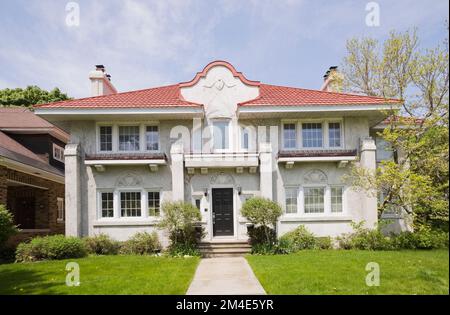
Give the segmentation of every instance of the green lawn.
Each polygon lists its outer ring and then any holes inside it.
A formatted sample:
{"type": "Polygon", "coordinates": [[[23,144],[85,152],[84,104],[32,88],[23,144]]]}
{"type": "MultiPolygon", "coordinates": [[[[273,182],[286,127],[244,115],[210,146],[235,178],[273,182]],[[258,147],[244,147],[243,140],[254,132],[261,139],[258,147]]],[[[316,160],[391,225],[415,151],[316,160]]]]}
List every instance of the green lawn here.
{"type": "Polygon", "coordinates": [[[87,258],[29,263],[21,263],[0,265],[0,294],[185,294],[199,262],[199,258],[177,258],[142,256],[92,256],[87,258]],[[65,267],[68,261],[76,261],[80,267],[80,285],[71,287],[65,285],[66,274],[65,267]]]}
{"type": "Polygon", "coordinates": [[[421,294],[449,294],[449,250],[419,251],[356,251],[329,250],[325,251],[303,251],[296,254],[269,256],[246,256],[256,275],[268,294],[421,294]],[[368,262],[375,262],[379,264],[380,270],[380,286],[367,286],[365,280],[366,276],[369,272],[364,270],[368,262]]]}

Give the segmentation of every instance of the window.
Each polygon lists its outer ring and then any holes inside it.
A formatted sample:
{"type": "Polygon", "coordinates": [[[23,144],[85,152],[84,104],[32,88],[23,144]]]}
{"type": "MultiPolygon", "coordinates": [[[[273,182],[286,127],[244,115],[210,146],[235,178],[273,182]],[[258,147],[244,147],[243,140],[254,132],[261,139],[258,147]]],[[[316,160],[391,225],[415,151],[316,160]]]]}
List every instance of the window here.
{"type": "Polygon", "coordinates": [[[119,126],[119,151],[139,151],[139,143],[140,137],[139,126],[119,126]]]}
{"type": "Polygon", "coordinates": [[[65,220],[65,207],[64,198],[59,198],[58,196],[57,201],[57,221],[61,222],[65,220]]]}
{"type": "Polygon", "coordinates": [[[287,149],[295,149],[296,147],[296,126],[293,122],[288,124],[284,124],[283,129],[284,148],[287,149]]]}
{"type": "Polygon", "coordinates": [[[213,122],[213,145],[214,149],[218,150],[222,150],[230,148],[229,147],[229,122],[227,121],[216,121],[218,122],[213,122]]]}
{"type": "Polygon", "coordinates": [[[148,192],[148,206],[149,216],[159,216],[160,214],[160,193],[158,192],[148,192]]]}
{"type": "Polygon", "coordinates": [[[158,151],[159,149],[159,130],[158,126],[147,126],[146,129],[146,149],[150,151],[158,151]]]}
{"type": "Polygon", "coordinates": [[[249,149],[250,134],[249,130],[247,128],[243,128],[242,131],[242,149],[247,150],[249,149]]]}
{"type": "Polygon", "coordinates": [[[342,212],[343,210],[343,203],[342,199],[343,193],[343,188],[341,187],[331,187],[331,212],[342,212]]]}
{"type": "Polygon", "coordinates": [[[195,199],[195,205],[198,210],[201,210],[201,199],[195,199]]]}
{"type": "Polygon", "coordinates": [[[289,214],[293,213],[297,213],[297,188],[286,188],[285,192],[286,202],[286,213],[289,214]]]}
{"type": "Polygon", "coordinates": [[[322,124],[320,123],[303,123],[302,126],[302,131],[303,147],[308,148],[315,148],[322,147],[323,136],[322,135],[322,124]]]}
{"type": "Polygon", "coordinates": [[[141,192],[121,192],[120,194],[121,212],[121,216],[124,217],[137,217],[141,216],[141,192]]]}
{"type": "Polygon", "coordinates": [[[101,195],[101,217],[103,218],[112,217],[114,216],[113,203],[113,193],[111,192],[102,192],[101,195]]]}
{"type": "Polygon", "coordinates": [[[64,148],[55,144],[53,144],[53,158],[56,160],[64,163],[64,148]]]}
{"type": "Polygon", "coordinates": [[[324,213],[324,187],[305,187],[304,190],[304,209],[305,213],[324,213]]]}
{"type": "Polygon", "coordinates": [[[100,140],[99,138],[100,147],[100,151],[112,151],[112,126],[100,126],[99,129],[99,134],[100,140]]]}
{"type": "Polygon", "coordinates": [[[329,123],[329,147],[340,147],[341,145],[341,128],[340,123],[335,123],[329,123]]]}

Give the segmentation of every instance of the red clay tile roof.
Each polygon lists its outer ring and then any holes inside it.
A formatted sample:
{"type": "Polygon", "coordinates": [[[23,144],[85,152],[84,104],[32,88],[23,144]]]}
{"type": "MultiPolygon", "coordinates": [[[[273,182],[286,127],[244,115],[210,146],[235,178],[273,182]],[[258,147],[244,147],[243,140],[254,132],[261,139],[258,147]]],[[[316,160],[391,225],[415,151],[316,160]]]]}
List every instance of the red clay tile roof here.
{"type": "Polygon", "coordinates": [[[238,104],[241,106],[278,106],[276,105],[284,106],[313,105],[354,105],[400,103],[400,100],[392,99],[386,99],[379,97],[332,92],[280,86],[264,84],[260,84],[260,95],[255,99],[238,104]]]}
{"type": "Polygon", "coordinates": [[[180,90],[178,85],[171,85],[167,86],[146,89],[101,96],[83,98],[46,104],[36,105],[37,108],[65,108],[69,107],[82,108],[135,108],[158,107],[182,107],[186,106],[191,107],[197,107],[202,105],[191,102],[185,101],[180,94],[180,90]]]}

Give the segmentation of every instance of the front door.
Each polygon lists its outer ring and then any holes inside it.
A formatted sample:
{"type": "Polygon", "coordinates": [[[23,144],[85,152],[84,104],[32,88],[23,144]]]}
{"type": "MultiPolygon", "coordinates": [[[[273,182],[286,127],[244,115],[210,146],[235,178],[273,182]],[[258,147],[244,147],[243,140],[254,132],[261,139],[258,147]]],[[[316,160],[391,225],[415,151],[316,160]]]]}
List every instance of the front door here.
{"type": "Polygon", "coordinates": [[[212,188],[213,222],[213,236],[234,236],[233,203],[233,188],[212,188]]]}

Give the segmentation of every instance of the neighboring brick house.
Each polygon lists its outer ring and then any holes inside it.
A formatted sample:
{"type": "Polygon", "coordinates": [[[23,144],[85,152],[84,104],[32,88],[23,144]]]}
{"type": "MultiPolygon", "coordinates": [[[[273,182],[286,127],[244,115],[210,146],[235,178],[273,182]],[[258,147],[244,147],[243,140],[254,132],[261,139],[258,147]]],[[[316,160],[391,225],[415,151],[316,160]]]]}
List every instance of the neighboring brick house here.
{"type": "Polygon", "coordinates": [[[30,235],[64,233],[64,221],[65,217],[64,204],[64,148],[68,138],[68,134],[26,109],[22,108],[0,108],[0,204],[4,204],[13,213],[15,222],[22,232],[17,236],[21,239],[30,235]]]}

